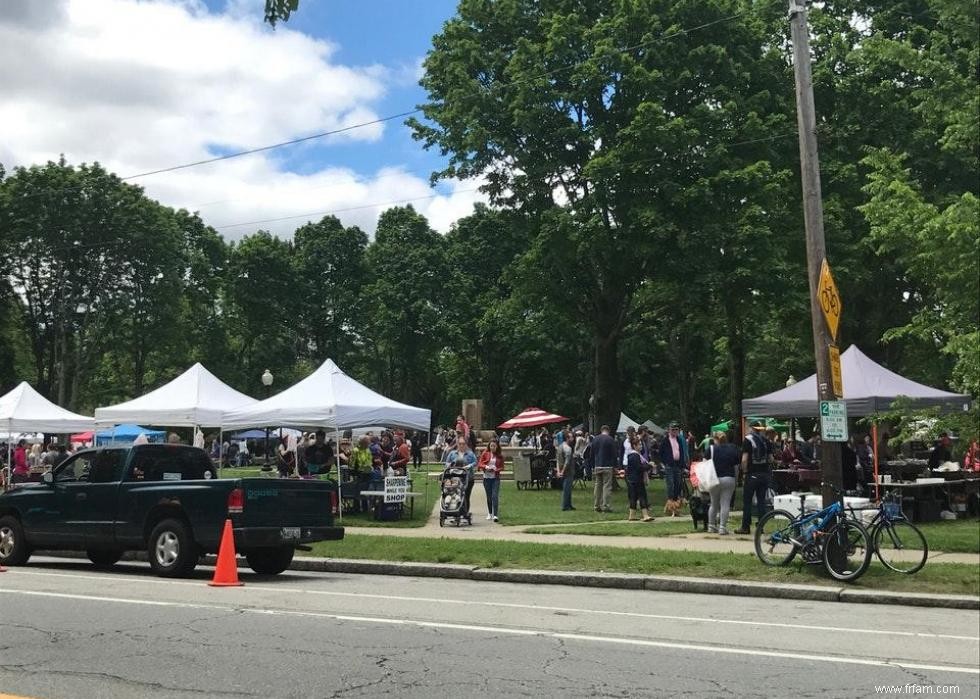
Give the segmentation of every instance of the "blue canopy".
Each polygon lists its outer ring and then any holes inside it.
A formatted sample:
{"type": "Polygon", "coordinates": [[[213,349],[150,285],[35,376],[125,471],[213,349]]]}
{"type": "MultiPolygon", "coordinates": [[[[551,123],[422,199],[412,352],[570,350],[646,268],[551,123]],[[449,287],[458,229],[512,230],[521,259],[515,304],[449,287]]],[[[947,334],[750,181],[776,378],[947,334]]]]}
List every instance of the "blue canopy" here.
{"type": "MultiPolygon", "coordinates": [[[[237,439],[264,439],[267,435],[266,430],[255,429],[245,431],[236,433],[232,435],[232,438],[237,439]]],[[[270,437],[277,438],[277,434],[274,430],[269,433],[270,437]]]]}
{"type": "Polygon", "coordinates": [[[99,431],[95,433],[95,445],[99,445],[108,444],[114,442],[132,442],[141,434],[145,434],[147,438],[150,442],[163,442],[166,436],[164,431],[150,429],[133,424],[122,424],[108,429],[99,431]]]}

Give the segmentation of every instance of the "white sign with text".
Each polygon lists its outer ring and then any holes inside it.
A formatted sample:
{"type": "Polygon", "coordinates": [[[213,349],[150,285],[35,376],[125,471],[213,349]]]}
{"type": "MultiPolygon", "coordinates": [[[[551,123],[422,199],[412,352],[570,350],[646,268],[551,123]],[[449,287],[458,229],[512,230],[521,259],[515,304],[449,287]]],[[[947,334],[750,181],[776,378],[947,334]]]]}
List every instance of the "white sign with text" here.
{"type": "Polygon", "coordinates": [[[404,503],[406,500],[406,494],[408,491],[408,480],[407,476],[386,476],[384,484],[384,503],[404,503]]]}

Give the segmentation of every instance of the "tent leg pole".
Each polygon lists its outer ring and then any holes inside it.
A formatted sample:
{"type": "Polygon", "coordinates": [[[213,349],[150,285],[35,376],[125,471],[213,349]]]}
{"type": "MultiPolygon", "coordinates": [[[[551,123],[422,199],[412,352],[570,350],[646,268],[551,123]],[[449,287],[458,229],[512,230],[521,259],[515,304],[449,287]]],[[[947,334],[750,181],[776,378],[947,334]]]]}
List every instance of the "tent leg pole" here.
{"type": "Polygon", "coordinates": [[[880,502],[880,489],[879,466],[879,449],[878,428],[877,421],[872,422],[873,452],[873,470],[875,489],[875,500],[880,502]]]}
{"type": "Polygon", "coordinates": [[[219,427],[219,454],[218,475],[220,479],[222,472],[223,456],[223,427],[219,427]]]}
{"type": "Polygon", "coordinates": [[[341,441],[339,429],[335,429],[335,439],[336,443],[335,448],[335,459],[337,472],[338,494],[337,492],[338,508],[338,519],[342,521],[343,516],[342,479],[340,460],[340,453],[341,441]]]}

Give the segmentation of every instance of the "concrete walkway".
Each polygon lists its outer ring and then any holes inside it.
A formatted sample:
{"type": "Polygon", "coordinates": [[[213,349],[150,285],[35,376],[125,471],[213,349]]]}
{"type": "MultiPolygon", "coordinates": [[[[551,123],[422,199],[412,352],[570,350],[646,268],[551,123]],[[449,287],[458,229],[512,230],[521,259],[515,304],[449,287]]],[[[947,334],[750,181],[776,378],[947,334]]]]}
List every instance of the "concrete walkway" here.
{"type": "MultiPolygon", "coordinates": [[[[755,554],[754,543],[751,536],[730,535],[726,536],[697,532],[664,536],[602,536],[575,534],[538,534],[525,532],[530,526],[539,527],[552,525],[522,525],[514,526],[486,521],[487,507],[483,488],[478,482],[471,496],[472,526],[447,524],[444,528],[439,525],[439,504],[438,499],[425,525],[417,528],[371,527],[348,527],[348,533],[362,535],[413,538],[442,538],[468,540],[492,540],[547,544],[563,544],[652,550],[693,551],[725,553],[755,554]]],[[[929,562],[963,563],[980,565],[980,554],[929,552],[929,562]]],[[[635,522],[637,530],[679,520],[659,517],[653,523],[635,522]]],[[[574,525],[556,524],[556,529],[574,525]]]]}

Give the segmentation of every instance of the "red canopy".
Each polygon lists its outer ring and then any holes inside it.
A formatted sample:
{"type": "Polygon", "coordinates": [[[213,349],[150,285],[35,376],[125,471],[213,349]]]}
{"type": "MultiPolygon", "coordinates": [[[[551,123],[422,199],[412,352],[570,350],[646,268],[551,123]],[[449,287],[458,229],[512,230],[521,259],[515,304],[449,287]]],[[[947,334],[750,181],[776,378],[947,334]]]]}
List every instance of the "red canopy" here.
{"type": "Polygon", "coordinates": [[[72,435],[71,434],[70,441],[76,443],[83,443],[92,442],[94,438],[94,432],[90,431],[89,432],[85,432],[72,435]]]}
{"type": "Polygon", "coordinates": [[[531,427],[567,421],[566,417],[550,413],[542,409],[535,407],[529,407],[514,417],[499,425],[497,429],[509,429],[531,427]]]}

